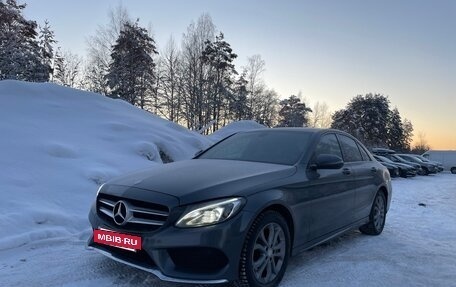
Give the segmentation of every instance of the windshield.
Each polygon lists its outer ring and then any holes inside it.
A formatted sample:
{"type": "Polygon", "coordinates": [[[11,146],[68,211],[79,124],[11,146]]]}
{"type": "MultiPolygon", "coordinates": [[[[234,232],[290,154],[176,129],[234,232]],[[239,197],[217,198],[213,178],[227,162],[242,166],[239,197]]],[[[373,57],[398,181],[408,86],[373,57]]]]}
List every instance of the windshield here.
{"type": "Polygon", "coordinates": [[[389,154],[389,159],[393,161],[394,162],[401,162],[405,161],[405,160],[396,155],[391,154],[390,156],[389,154]]]}
{"type": "Polygon", "coordinates": [[[200,159],[216,159],[235,160],[260,162],[289,165],[293,165],[298,161],[305,150],[308,149],[310,139],[313,133],[308,132],[288,131],[259,131],[255,132],[238,133],[226,139],[207,150],[198,157],[200,159]]]}
{"type": "Polygon", "coordinates": [[[424,162],[428,162],[430,161],[422,156],[416,155],[418,156],[414,156],[417,158],[423,161],[424,162]]]}
{"type": "Polygon", "coordinates": [[[422,163],[422,161],[417,158],[416,158],[412,156],[400,156],[406,160],[417,163],[422,163]]]}

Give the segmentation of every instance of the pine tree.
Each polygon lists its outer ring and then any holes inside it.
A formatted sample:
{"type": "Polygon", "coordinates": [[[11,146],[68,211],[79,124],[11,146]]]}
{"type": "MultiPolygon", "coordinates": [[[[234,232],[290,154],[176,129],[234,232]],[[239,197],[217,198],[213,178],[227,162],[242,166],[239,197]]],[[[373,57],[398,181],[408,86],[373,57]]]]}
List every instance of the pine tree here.
{"type": "Polygon", "coordinates": [[[390,113],[389,121],[387,126],[388,130],[387,144],[389,148],[394,150],[401,151],[404,149],[403,145],[404,133],[401,116],[397,108],[394,108],[390,113]]]}
{"type": "Polygon", "coordinates": [[[152,56],[157,53],[154,40],[148,34],[147,30],[139,26],[137,21],[133,24],[127,22],[122,29],[111,54],[112,60],[106,78],[113,97],[119,97],[127,101],[144,109],[150,104],[150,98],[155,88],[155,64],[152,56]]]}
{"type": "Polygon", "coordinates": [[[352,99],[348,104],[346,108],[335,112],[333,116],[333,122],[331,127],[345,131],[356,137],[368,146],[386,146],[388,139],[388,126],[390,114],[389,103],[389,99],[383,95],[377,94],[368,94],[364,96],[359,95],[352,99]]]}
{"type": "Polygon", "coordinates": [[[400,114],[397,108],[390,110],[388,98],[382,95],[368,94],[364,96],[359,95],[354,98],[347,104],[346,108],[335,112],[332,117],[332,122],[331,127],[345,131],[356,137],[366,145],[372,147],[386,147],[400,151],[406,151],[410,150],[410,142],[413,135],[413,127],[410,121],[406,120],[402,121],[400,114]]]}
{"type": "Polygon", "coordinates": [[[247,119],[250,112],[248,104],[248,95],[247,86],[248,82],[245,78],[245,72],[239,76],[239,78],[235,81],[232,93],[232,97],[230,103],[230,110],[231,118],[236,121],[240,120],[247,119]]]}
{"type": "Polygon", "coordinates": [[[221,32],[216,37],[214,42],[206,41],[206,46],[202,54],[203,63],[208,64],[211,69],[209,76],[208,83],[211,94],[209,95],[208,102],[209,103],[207,111],[208,114],[212,115],[213,119],[215,120],[213,124],[213,131],[218,129],[222,120],[226,121],[226,115],[221,113],[222,110],[226,111],[229,100],[229,88],[232,83],[231,77],[233,74],[237,74],[234,67],[233,61],[237,56],[232,50],[229,43],[224,40],[224,36],[221,32]]]}
{"type": "Polygon", "coordinates": [[[53,45],[57,42],[54,37],[54,33],[51,29],[48,20],[45,20],[43,27],[40,27],[39,40],[39,46],[40,54],[42,65],[42,77],[48,81],[53,72],[53,65],[52,61],[54,57],[54,49],[53,45]]]}
{"type": "Polygon", "coordinates": [[[43,72],[46,68],[43,64],[37,39],[37,25],[35,21],[27,20],[24,17],[22,11],[26,6],[25,4],[17,4],[16,0],[0,1],[0,79],[13,79],[29,81],[47,81],[50,75],[44,75],[43,72]]]}
{"type": "Polygon", "coordinates": [[[130,21],[130,17],[126,8],[121,4],[116,7],[109,10],[108,15],[108,23],[97,28],[95,34],[89,37],[88,44],[88,50],[87,61],[84,67],[84,86],[87,90],[105,95],[108,95],[109,91],[106,80],[106,76],[108,72],[111,59],[112,48],[119,36],[121,30],[126,22],[130,21]]]}
{"type": "Polygon", "coordinates": [[[293,95],[287,99],[283,100],[279,103],[281,107],[279,113],[280,118],[279,125],[281,127],[302,127],[307,125],[308,119],[306,114],[313,111],[310,108],[306,107],[305,103],[301,103],[301,99],[293,95]]]}
{"type": "Polygon", "coordinates": [[[412,123],[408,119],[404,119],[402,123],[403,132],[402,145],[402,150],[408,152],[411,150],[411,143],[413,135],[413,131],[414,129],[412,123]]]}

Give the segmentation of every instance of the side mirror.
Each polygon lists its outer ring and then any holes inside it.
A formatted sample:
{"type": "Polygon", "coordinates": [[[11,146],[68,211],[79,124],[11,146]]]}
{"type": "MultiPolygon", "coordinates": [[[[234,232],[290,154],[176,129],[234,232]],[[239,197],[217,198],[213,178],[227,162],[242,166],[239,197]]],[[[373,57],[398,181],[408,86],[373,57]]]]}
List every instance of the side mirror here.
{"type": "Polygon", "coordinates": [[[314,162],[310,167],[315,170],[320,169],[338,169],[343,167],[344,163],[342,159],[338,156],[330,154],[321,154],[317,156],[315,161],[314,162]]]}

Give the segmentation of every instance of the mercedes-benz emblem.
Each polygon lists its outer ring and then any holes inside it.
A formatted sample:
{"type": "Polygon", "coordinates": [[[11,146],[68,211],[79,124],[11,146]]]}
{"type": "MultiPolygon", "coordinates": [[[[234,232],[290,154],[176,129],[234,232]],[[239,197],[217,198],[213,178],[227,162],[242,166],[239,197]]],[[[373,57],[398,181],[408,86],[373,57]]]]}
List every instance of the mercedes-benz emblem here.
{"type": "Polygon", "coordinates": [[[119,201],[114,205],[113,212],[113,218],[115,223],[119,225],[123,225],[128,222],[130,212],[127,204],[123,201],[119,201]]]}

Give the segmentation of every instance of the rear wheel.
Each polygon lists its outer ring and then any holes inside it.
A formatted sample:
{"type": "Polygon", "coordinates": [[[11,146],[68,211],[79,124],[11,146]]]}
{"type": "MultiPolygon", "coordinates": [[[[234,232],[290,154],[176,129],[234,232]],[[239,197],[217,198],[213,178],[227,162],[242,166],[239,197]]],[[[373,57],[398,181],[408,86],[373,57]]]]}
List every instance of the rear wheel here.
{"type": "Polygon", "coordinates": [[[290,252],[290,235],[287,223],[283,217],[277,211],[267,211],[259,216],[254,222],[247,235],[241,255],[240,268],[240,279],[237,286],[272,287],[277,286],[282,279],[286,269],[290,252]]]}
{"type": "Polygon", "coordinates": [[[360,227],[360,231],[365,234],[372,235],[378,235],[382,233],[385,224],[386,216],[386,198],[383,192],[379,191],[376,196],[369,216],[369,221],[367,224],[360,227]]]}
{"type": "Polygon", "coordinates": [[[452,167],[450,170],[452,174],[456,174],[456,167],[452,167]]]}

